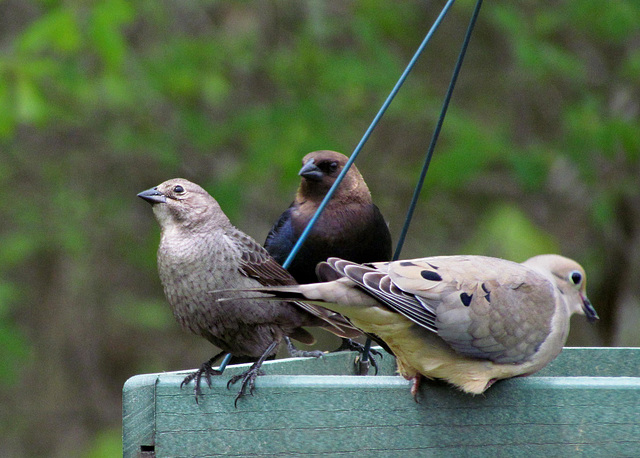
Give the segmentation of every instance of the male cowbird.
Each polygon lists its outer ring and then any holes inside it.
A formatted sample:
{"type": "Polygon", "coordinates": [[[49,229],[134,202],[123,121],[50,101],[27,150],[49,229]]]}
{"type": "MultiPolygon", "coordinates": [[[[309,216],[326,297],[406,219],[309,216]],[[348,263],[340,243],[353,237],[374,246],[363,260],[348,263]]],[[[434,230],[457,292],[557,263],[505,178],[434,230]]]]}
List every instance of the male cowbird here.
{"type": "MultiPolygon", "coordinates": [[[[288,269],[298,283],[309,283],[317,281],[315,273],[316,265],[330,257],[338,257],[359,263],[391,260],[392,246],[391,236],[387,225],[377,206],[373,204],[370,192],[356,165],[352,165],[326,207],[288,269]]],[[[267,236],[264,246],[274,259],[282,264],[349,159],[336,151],[323,150],[310,153],[303,158],[303,167],[299,172],[301,182],[293,203],[280,217],[267,236]]]]}
{"type": "Polygon", "coordinates": [[[253,289],[260,292],[273,294],[278,299],[313,301],[344,315],[357,327],[380,337],[396,355],[399,374],[413,381],[412,392],[415,398],[422,376],[446,380],[466,393],[481,394],[499,379],[529,375],[543,368],[561,352],[569,331],[569,319],[573,313],[585,315],[590,322],[597,320],[598,315],[586,296],[586,275],[582,267],[574,261],[558,255],[539,255],[520,264],[502,259],[480,256],[444,256],[364,265],[333,258],[318,266],[317,274],[324,283],[253,289]]]}
{"type": "Polygon", "coordinates": [[[172,179],[137,195],[152,205],[154,214],[161,227],[161,237],[158,252],[158,270],[165,294],[176,318],[183,328],[205,338],[223,351],[203,364],[199,370],[185,378],[183,385],[195,379],[196,402],[200,393],[200,381],[202,377],[210,384],[210,376],[221,373],[211,368],[216,359],[227,352],[239,357],[257,358],[256,362],[244,373],[231,379],[230,385],[242,378],[243,382],[236,401],[245,394],[253,391],[256,376],[261,375],[260,366],[264,360],[275,353],[280,342],[286,336],[307,344],[313,343],[314,339],[302,326],[320,326],[342,337],[361,335],[343,317],[320,307],[300,303],[259,300],[217,302],[218,296],[213,291],[232,288],[250,288],[262,285],[284,285],[296,283],[293,277],[285,270],[254,240],[233,226],[215,199],[199,186],[184,179],[172,179]]]}
{"type": "MultiPolygon", "coordinates": [[[[298,283],[311,283],[317,281],[315,270],[317,264],[331,257],[337,257],[360,263],[390,260],[392,255],[392,241],[389,229],[379,209],[372,201],[370,192],[362,176],[354,164],[352,165],[290,265],[288,269],[298,283]]],[[[348,161],[347,157],[335,151],[323,150],[307,154],[302,160],[303,166],[299,172],[301,180],[295,199],[286,211],[282,214],[269,233],[264,245],[268,252],[282,265],[296,242],[348,161]]],[[[345,338],[340,349],[349,349],[363,352],[364,348],[360,344],[345,338]]],[[[372,363],[377,370],[375,359],[371,359],[372,363]]]]}

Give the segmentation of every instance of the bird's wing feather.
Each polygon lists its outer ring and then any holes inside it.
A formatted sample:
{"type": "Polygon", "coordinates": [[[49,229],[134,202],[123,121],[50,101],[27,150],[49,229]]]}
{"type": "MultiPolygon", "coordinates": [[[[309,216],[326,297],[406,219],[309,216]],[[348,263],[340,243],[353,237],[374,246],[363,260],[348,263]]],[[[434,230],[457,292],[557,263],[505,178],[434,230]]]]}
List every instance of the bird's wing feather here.
{"type": "Polygon", "coordinates": [[[424,308],[416,297],[401,290],[394,285],[385,273],[377,271],[374,266],[384,267],[388,263],[376,263],[367,265],[363,265],[335,258],[329,258],[326,262],[330,265],[339,273],[352,281],[392,310],[402,314],[418,324],[434,332],[436,331],[434,325],[435,315],[428,316],[425,312],[424,308]]]}
{"type": "Polygon", "coordinates": [[[295,279],[279,264],[274,260],[264,248],[253,239],[238,230],[234,235],[234,239],[240,247],[241,251],[240,269],[243,274],[249,277],[254,278],[264,286],[275,286],[296,284],[295,279]]]}
{"type": "Polygon", "coordinates": [[[475,256],[447,256],[393,263],[389,269],[389,275],[394,283],[403,291],[414,295],[422,303],[426,316],[435,315],[435,325],[438,335],[457,351],[465,355],[505,363],[518,363],[530,358],[539,348],[551,331],[551,322],[556,309],[556,291],[554,285],[542,275],[520,264],[495,258],[475,256]]]}
{"type": "MultiPolygon", "coordinates": [[[[256,279],[262,286],[272,286],[293,285],[298,284],[290,273],[274,260],[262,246],[249,236],[239,231],[235,231],[232,236],[241,250],[240,271],[243,275],[256,279]]],[[[317,305],[300,302],[291,302],[300,308],[321,319],[329,325],[326,329],[342,337],[352,338],[361,335],[360,331],[356,328],[343,316],[317,305]]]]}

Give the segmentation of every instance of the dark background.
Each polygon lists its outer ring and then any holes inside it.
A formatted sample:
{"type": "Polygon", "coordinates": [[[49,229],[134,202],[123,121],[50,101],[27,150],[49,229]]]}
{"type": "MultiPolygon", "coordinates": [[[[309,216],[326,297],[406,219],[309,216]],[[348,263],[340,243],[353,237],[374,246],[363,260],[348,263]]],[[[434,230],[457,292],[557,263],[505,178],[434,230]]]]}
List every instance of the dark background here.
{"type": "MultiPolygon", "coordinates": [[[[140,373],[193,368],[214,354],[209,343],[180,331],[164,299],[154,263],[159,231],[148,205],[134,195],[178,175],[204,185],[238,227],[262,242],[270,226],[293,199],[301,157],[312,150],[331,149],[350,154],[443,5],[445,1],[276,1],[237,2],[157,0],[77,2],[48,0],[6,0],[0,3],[0,450],[1,456],[120,456],[121,387],[128,377],[140,373]]],[[[465,253],[492,255],[521,261],[534,254],[556,252],[575,258],[587,268],[589,294],[602,319],[595,327],[575,318],[569,345],[638,345],[640,316],[640,104],[640,3],[634,0],[521,1],[485,1],[402,257],[465,253]]],[[[458,1],[356,163],[397,239],[474,1],[458,1]]]]}

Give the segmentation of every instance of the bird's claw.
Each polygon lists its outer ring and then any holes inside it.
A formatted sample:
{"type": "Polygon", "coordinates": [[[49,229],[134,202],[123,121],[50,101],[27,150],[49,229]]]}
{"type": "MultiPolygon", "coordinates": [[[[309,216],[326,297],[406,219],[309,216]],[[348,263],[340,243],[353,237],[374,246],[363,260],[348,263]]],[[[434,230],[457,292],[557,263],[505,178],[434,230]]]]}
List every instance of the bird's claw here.
{"type": "Polygon", "coordinates": [[[234,407],[238,408],[237,407],[237,403],[239,399],[247,395],[247,394],[252,395],[254,394],[255,385],[255,381],[257,377],[266,374],[259,367],[254,364],[246,371],[241,374],[233,376],[227,383],[227,389],[230,389],[231,385],[235,384],[237,382],[242,379],[242,383],[234,402],[234,407]]]}
{"type": "Polygon", "coordinates": [[[319,358],[323,356],[324,352],[317,350],[306,351],[295,348],[293,344],[289,338],[285,336],[285,340],[287,347],[288,352],[291,357],[310,357],[319,358]]]}
{"type": "MultiPolygon", "coordinates": [[[[337,348],[334,352],[343,351],[356,351],[361,354],[364,354],[365,346],[356,341],[349,339],[344,338],[342,341],[341,346],[337,348]]],[[[370,355],[374,356],[378,356],[383,358],[383,354],[379,351],[373,348],[369,348],[370,355]]]]}
{"type": "Polygon", "coordinates": [[[419,374],[417,375],[411,379],[412,384],[411,385],[410,392],[413,397],[414,401],[419,404],[419,400],[418,397],[420,385],[422,380],[422,376],[419,374]]]}
{"type": "MultiPolygon", "coordinates": [[[[368,375],[369,367],[373,366],[375,370],[375,375],[379,374],[378,373],[378,366],[377,362],[373,356],[373,352],[370,358],[365,360],[362,356],[364,354],[358,355],[355,359],[354,363],[357,368],[357,374],[362,375],[368,375]]],[[[378,353],[380,352],[375,352],[378,353]]]]}
{"type": "Polygon", "coordinates": [[[375,359],[375,355],[383,359],[383,354],[379,351],[369,347],[369,357],[365,358],[366,347],[358,342],[348,339],[342,339],[341,346],[334,352],[343,351],[355,351],[361,354],[356,358],[355,363],[357,367],[357,373],[361,375],[367,375],[370,366],[374,367],[376,376],[378,373],[378,365],[375,359]]]}
{"type": "Polygon", "coordinates": [[[210,389],[212,385],[211,377],[216,375],[220,375],[223,373],[220,371],[212,368],[213,359],[202,364],[200,368],[194,372],[187,375],[181,383],[180,386],[181,389],[192,381],[195,380],[194,392],[196,403],[199,403],[199,398],[202,394],[200,386],[203,376],[210,389]]]}

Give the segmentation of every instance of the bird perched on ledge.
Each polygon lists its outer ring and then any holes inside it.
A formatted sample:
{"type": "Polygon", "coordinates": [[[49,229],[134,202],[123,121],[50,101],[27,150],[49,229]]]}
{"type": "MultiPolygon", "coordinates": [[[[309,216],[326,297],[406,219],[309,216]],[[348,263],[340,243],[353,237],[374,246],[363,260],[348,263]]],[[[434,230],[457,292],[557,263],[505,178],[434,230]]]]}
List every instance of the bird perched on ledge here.
{"type": "MultiPolygon", "coordinates": [[[[312,283],[317,281],[315,270],[317,264],[331,257],[337,257],[360,263],[392,260],[392,241],[390,231],[378,207],[373,203],[369,189],[356,166],[352,165],[298,252],[287,269],[299,283],[312,283]]],[[[307,154],[302,160],[303,166],[299,172],[301,181],[294,201],[280,217],[267,236],[264,246],[277,262],[283,264],[297,241],[348,161],[347,157],[335,151],[322,150],[307,154]]],[[[346,349],[364,352],[364,347],[346,338],[339,350],[346,349]]],[[[370,359],[371,364],[377,369],[375,359],[370,359]]]]}
{"type": "Polygon", "coordinates": [[[356,326],[366,332],[379,336],[396,355],[399,374],[413,381],[411,392],[416,397],[421,378],[442,379],[471,394],[481,394],[499,379],[529,375],[543,368],[560,353],[568,335],[570,318],[573,313],[585,315],[591,323],[599,318],[586,295],[586,276],[582,267],[574,261],[558,255],[539,255],[520,264],[502,259],[479,256],[445,256],[363,265],[334,258],[318,265],[317,274],[323,283],[271,288],[260,288],[252,290],[274,295],[279,300],[301,300],[321,305],[345,316],[356,326]]]}
{"type": "Polygon", "coordinates": [[[154,214],[161,227],[161,237],[158,252],[158,270],[165,294],[176,318],[183,328],[206,339],[224,351],[203,364],[199,370],[185,378],[183,385],[195,379],[196,402],[200,393],[200,382],[203,375],[210,386],[210,376],[221,374],[211,367],[216,359],[228,352],[239,357],[258,358],[251,368],[244,373],[231,379],[229,384],[244,380],[235,402],[248,391],[252,393],[256,377],[261,374],[260,366],[267,357],[274,355],[281,340],[286,336],[311,345],[315,339],[302,326],[319,326],[342,337],[354,337],[361,334],[341,316],[317,306],[286,301],[249,300],[217,302],[217,296],[210,291],[228,288],[253,288],[263,285],[284,285],[296,283],[293,277],[285,270],[254,240],[233,226],[215,199],[199,186],[184,179],[172,179],[137,195],[152,205],[154,214]]]}

